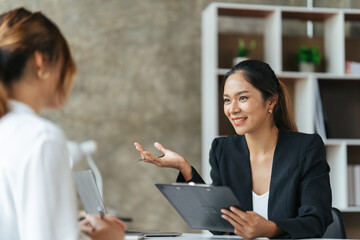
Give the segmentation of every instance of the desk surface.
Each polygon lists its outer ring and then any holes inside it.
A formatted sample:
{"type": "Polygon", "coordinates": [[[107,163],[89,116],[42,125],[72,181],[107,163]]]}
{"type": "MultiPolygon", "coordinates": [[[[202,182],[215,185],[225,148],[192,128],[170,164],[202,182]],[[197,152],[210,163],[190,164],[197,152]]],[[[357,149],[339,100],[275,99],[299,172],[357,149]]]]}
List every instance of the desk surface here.
{"type": "MultiPolygon", "coordinates": [[[[209,239],[216,240],[220,240],[239,239],[243,239],[238,236],[234,235],[230,236],[218,235],[213,235],[209,233],[201,234],[197,234],[183,233],[182,236],[174,237],[152,237],[146,238],[144,239],[155,240],[196,240],[209,239]]],[[[267,238],[262,238],[265,239],[267,238]]]]}
{"type": "MultiPolygon", "coordinates": [[[[239,239],[243,239],[238,236],[233,235],[231,236],[217,235],[207,234],[209,233],[201,234],[195,234],[185,233],[181,236],[177,237],[154,237],[146,238],[144,239],[155,240],[207,240],[205,239],[212,240],[220,240],[239,239]]],[[[259,239],[268,239],[266,238],[256,238],[259,239]]],[[[330,239],[333,240],[335,239],[330,239]]]]}

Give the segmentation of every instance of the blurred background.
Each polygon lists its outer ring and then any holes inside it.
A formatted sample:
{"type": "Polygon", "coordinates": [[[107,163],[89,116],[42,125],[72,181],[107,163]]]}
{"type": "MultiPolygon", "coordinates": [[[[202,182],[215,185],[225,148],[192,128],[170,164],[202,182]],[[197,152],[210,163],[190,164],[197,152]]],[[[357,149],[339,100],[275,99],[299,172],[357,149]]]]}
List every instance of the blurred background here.
{"type": "MultiPolygon", "coordinates": [[[[60,28],[69,42],[78,70],[72,95],[65,107],[60,110],[43,112],[43,116],[53,121],[62,127],[70,140],[79,141],[94,139],[98,144],[98,152],[93,156],[103,176],[104,192],[104,202],[108,209],[121,217],[129,217],[134,220],[128,224],[130,229],[143,229],[188,232],[193,232],[154,186],[155,183],[173,183],[178,175],[177,171],[169,169],[160,169],[142,162],[136,163],[132,161],[140,157],[133,144],[137,140],[149,151],[158,154],[152,144],[156,141],[186,157],[196,169],[201,170],[201,11],[213,1],[207,0],[30,0],[26,1],[14,0],[0,0],[1,12],[22,6],[34,11],[41,11],[55,22],[60,28]]],[[[340,0],[313,0],[314,7],[347,8],[360,8],[360,1],[340,0]]],[[[306,0],[235,0],[226,2],[292,6],[306,6],[306,0]]],[[[84,169],[88,167],[85,161],[75,168],[84,169]]],[[[225,21],[223,25],[225,30],[232,24],[225,21]]]]}

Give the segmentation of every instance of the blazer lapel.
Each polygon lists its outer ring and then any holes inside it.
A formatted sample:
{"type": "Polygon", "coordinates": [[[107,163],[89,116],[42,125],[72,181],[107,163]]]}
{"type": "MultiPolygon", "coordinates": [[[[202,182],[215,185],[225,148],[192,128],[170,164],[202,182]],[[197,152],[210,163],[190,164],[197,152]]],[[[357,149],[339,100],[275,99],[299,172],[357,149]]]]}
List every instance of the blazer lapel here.
{"type": "Polygon", "coordinates": [[[232,140],[232,146],[229,148],[233,149],[228,152],[232,153],[229,159],[231,159],[232,163],[228,165],[232,166],[232,169],[228,169],[232,176],[228,177],[232,178],[237,180],[231,182],[239,186],[232,186],[232,189],[236,191],[235,193],[239,200],[242,206],[245,211],[253,211],[252,198],[252,180],[250,163],[249,152],[246,141],[244,136],[237,135],[234,142],[232,140]]]}

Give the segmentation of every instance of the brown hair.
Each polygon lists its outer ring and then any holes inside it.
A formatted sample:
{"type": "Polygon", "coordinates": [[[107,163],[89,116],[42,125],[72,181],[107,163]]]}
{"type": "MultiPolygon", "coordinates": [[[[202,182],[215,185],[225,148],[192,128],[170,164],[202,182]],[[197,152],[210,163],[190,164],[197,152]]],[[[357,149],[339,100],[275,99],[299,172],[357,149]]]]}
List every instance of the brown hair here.
{"type": "Polygon", "coordinates": [[[223,85],[224,86],[226,81],[230,75],[240,71],[243,75],[246,81],[247,81],[253,86],[260,91],[265,101],[274,96],[278,94],[278,99],[276,104],[273,110],[273,114],[274,122],[276,126],[279,130],[298,131],[295,121],[291,105],[291,101],[287,90],[283,83],[279,82],[274,72],[268,64],[258,60],[247,60],[241,62],[235,66],[224,76],[223,85]]]}
{"type": "Polygon", "coordinates": [[[35,51],[39,51],[45,54],[49,57],[49,62],[55,63],[62,58],[63,62],[58,88],[61,104],[65,101],[71,90],[73,79],[76,69],[68,44],[66,40],[56,25],[40,12],[31,12],[23,8],[19,8],[0,15],[0,118],[7,113],[8,107],[6,89],[10,87],[14,82],[18,81],[22,74],[27,61],[35,51]]]}

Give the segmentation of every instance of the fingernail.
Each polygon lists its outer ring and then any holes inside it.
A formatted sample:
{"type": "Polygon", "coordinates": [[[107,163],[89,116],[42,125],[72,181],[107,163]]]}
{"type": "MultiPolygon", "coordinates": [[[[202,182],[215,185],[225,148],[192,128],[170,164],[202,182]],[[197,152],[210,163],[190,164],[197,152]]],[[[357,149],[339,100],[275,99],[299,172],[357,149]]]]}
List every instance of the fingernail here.
{"type": "Polygon", "coordinates": [[[235,211],[237,209],[234,207],[230,207],[231,212],[232,211],[235,211]]]}
{"type": "Polygon", "coordinates": [[[222,214],[223,213],[225,213],[227,212],[223,209],[221,209],[222,214]]]}

